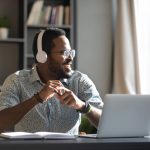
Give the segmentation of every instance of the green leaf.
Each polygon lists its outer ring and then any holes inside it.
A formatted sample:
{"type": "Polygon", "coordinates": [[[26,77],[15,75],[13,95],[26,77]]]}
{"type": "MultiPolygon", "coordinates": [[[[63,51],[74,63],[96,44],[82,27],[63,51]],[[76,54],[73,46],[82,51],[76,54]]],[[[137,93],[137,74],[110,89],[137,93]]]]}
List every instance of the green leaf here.
{"type": "Polygon", "coordinates": [[[10,21],[8,17],[4,16],[5,17],[0,17],[0,27],[4,27],[9,28],[10,26],[10,21]]]}

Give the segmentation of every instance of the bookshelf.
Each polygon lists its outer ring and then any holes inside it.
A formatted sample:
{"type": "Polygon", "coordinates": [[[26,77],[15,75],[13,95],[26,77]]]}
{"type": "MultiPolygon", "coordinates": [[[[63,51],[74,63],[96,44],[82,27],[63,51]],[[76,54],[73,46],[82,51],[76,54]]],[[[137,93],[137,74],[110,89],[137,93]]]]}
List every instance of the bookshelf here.
{"type": "Polygon", "coordinates": [[[11,0],[1,0],[0,3],[0,17],[6,16],[8,17],[10,21],[10,25],[9,34],[7,39],[0,39],[0,72],[1,70],[0,77],[0,86],[8,75],[17,70],[21,68],[23,68],[23,61],[22,61],[24,58],[23,53],[25,44],[24,35],[24,13],[23,1],[17,0],[9,1],[11,0]]]}
{"type": "MultiPolygon", "coordinates": [[[[0,3],[1,3],[0,8],[0,17],[3,16],[8,16],[10,19],[11,25],[9,35],[7,39],[0,39],[0,68],[1,72],[0,77],[0,85],[2,85],[6,77],[10,74],[16,71],[24,68],[26,69],[31,68],[34,62],[34,58],[32,52],[32,44],[33,38],[36,32],[42,29],[52,26],[58,27],[64,29],[66,32],[71,44],[72,49],[76,49],[76,27],[75,23],[76,21],[76,16],[75,12],[76,8],[76,0],[41,0],[39,1],[43,1],[42,9],[36,9],[41,11],[40,16],[44,15],[44,10],[48,7],[46,6],[56,7],[61,6],[64,10],[66,6],[70,8],[70,19],[69,23],[60,20],[59,24],[57,19],[55,19],[56,21],[50,22],[50,21],[46,23],[46,22],[39,21],[38,23],[28,23],[29,17],[30,17],[33,6],[37,0],[12,0],[14,1],[6,0],[1,0],[0,3]]],[[[76,68],[76,60],[74,60],[73,68],[76,68]]]]}
{"type": "MultiPolygon", "coordinates": [[[[61,28],[65,30],[67,34],[67,36],[70,40],[72,48],[76,48],[75,39],[75,19],[74,15],[75,11],[75,0],[45,0],[42,4],[39,0],[39,6],[38,6],[40,11],[38,15],[36,16],[41,16],[39,17],[38,18],[38,22],[36,18],[37,17],[32,17],[30,16],[34,16],[34,6],[37,7],[34,0],[28,0],[26,4],[27,9],[27,24],[26,22],[27,43],[28,43],[24,61],[25,67],[26,68],[30,68],[32,65],[34,61],[33,55],[32,52],[32,40],[34,36],[34,35],[39,29],[43,29],[47,27],[53,26],[61,28]],[[65,15],[65,8],[66,8],[69,7],[70,9],[70,23],[65,23],[64,21],[65,15]],[[58,19],[61,20],[58,24],[57,18],[61,15],[58,15],[58,12],[61,10],[57,11],[58,6],[60,9],[60,7],[64,9],[63,10],[61,13],[62,15],[62,19],[58,19]],[[48,12],[49,17],[48,18],[50,19],[45,19],[48,21],[43,21],[46,15],[45,14],[45,9],[46,9],[49,8],[51,9],[50,15],[48,12]],[[32,19],[35,18],[35,21],[32,19]],[[30,18],[30,22],[29,20],[30,18]],[[41,6],[42,5],[42,8],[41,6]]],[[[75,65],[74,63],[74,67],[76,67],[75,65]]],[[[35,13],[37,14],[37,12],[35,13]]]]}

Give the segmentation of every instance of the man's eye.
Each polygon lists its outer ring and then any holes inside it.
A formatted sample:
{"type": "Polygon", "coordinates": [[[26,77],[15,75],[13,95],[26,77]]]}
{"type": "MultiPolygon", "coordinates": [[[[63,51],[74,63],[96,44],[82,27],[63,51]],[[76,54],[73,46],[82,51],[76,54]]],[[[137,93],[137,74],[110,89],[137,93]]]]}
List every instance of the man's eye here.
{"type": "Polygon", "coordinates": [[[65,53],[65,51],[62,51],[61,54],[64,55],[65,53]]]}

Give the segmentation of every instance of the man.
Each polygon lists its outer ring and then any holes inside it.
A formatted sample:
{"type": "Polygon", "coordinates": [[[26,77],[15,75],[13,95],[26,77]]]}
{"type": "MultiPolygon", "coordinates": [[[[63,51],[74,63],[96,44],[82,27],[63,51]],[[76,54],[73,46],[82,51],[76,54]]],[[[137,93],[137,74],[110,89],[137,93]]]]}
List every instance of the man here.
{"type": "Polygon", "coordinates": [[[7,78],[3,85],[2,90],[0,94],[0,132],[7,130],[14,127],[14,131],[23,131],[30,132],[43,131],[60,132],[64,132],[72,134],[78,134],[79,127],[81,120],[81,113],[84,113],[91,123],[97,127],[101,113],[101,109],[103,104],[94,84],[88,77],[88,76],[78,71],[74,71],[71,67],[73,59],[75,55],[75,50],[72,50],[69,41],[66,36],[64,31],[60,29],[56,28],[51,28],[46,30],[41,31],[35,35],[33,43],[33,51],[36,61],[36,65],[30,70],[24,70],[18,71],[7,78]]]}

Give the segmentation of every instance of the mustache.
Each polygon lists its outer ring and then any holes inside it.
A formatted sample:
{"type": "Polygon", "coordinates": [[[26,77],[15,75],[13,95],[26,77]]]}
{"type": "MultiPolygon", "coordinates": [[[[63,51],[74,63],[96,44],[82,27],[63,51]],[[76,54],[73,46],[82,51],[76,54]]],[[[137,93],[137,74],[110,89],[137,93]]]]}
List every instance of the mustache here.
{"type": "Polygon", "coordinates": [[[73,61],[70,59],[66,59],[64,63],[62,64],[65,65],[69,63],[73,61]]]}

